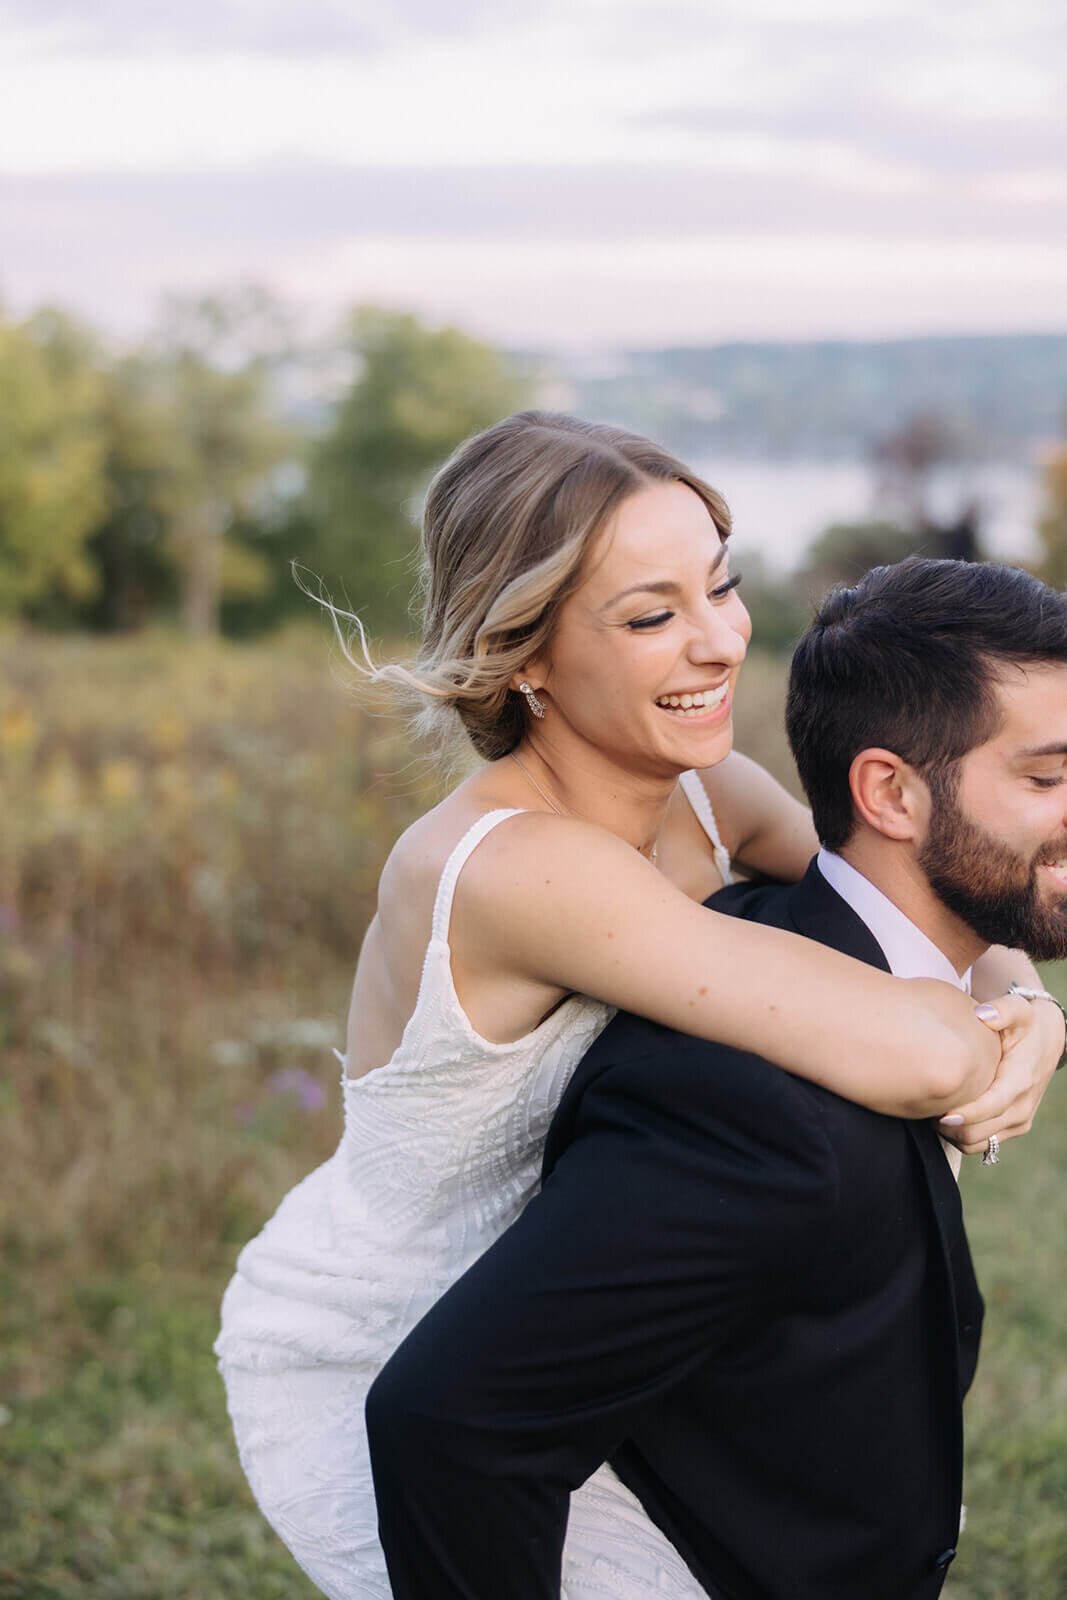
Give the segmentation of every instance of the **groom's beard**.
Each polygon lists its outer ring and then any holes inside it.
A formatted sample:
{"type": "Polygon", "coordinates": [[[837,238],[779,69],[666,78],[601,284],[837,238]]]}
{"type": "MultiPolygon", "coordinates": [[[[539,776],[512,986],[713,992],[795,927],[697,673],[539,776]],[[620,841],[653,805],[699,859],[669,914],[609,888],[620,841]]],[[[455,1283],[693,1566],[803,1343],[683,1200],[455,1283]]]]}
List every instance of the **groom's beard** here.
{"type": "Polygon", "coordinates": [[[1043,896],[1038,874],[1039,865],[1063,859],[1067,852],[1064,840],[1046,842],[1028,859],[974,823],[959,806],[954,796],[935,783],[931,785],[932,810],[929,833],[919,861],[929,884],[943,904],[987,944],[997,944],[1023,950],[1035,961],[1057,960],[1067,958],[1067,892],[1051,901],[1043,896]]]}

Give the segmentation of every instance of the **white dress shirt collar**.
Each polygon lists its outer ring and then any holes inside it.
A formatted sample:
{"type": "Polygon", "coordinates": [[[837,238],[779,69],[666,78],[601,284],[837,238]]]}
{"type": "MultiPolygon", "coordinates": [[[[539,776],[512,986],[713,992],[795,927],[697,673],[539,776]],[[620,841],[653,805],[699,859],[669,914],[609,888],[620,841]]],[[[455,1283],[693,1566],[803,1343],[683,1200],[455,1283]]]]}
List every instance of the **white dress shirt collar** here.
{"type": "Polygon", "coordinates": [[[971,993],[971,968],[960,976],[946,955],[879,889],[841,856],[821,848],[816,862],[824,878],[865,924],[880,946],[893,975],[904,978],[930,977],[949,982],[971,993]]]}

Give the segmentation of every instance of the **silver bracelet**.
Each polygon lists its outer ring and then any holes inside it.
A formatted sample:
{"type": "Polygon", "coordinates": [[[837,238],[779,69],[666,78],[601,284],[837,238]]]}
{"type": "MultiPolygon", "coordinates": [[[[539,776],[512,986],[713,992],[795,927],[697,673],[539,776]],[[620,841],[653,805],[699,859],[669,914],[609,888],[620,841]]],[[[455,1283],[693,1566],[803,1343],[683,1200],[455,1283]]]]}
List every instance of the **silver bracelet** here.
{"type": "Polygon", "coordinates": [[[1064,1019],[1065,1031],[1065,1038],[1064,1049],[1061,1053],[1061,1058],[1057,1065],[1057,1071],[1062,1067],[1067,1056],[1067,1010],[1058,998],[1046,990],[1024,986],[1017,983],[1011,983],[1008,987],[1007,993],[1017,995],[1031,1003],[1038,1000],[1045,1000],[1057,1007],[1064,1019]]]}

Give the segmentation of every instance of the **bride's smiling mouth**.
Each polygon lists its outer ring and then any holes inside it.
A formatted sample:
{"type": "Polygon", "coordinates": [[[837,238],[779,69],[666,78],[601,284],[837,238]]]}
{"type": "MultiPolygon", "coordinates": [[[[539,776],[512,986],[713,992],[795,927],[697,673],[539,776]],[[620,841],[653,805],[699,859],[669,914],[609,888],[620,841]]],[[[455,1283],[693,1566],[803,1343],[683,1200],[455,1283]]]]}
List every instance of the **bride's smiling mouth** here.
{"type": "Polygon", "coordinates": [[[656,705],[673,715],[689,718],[695,718],[706,716],[720,708],[728,694],[728,683],[723,683],[719,688],[663,695],[656,698],[656,705]]]}

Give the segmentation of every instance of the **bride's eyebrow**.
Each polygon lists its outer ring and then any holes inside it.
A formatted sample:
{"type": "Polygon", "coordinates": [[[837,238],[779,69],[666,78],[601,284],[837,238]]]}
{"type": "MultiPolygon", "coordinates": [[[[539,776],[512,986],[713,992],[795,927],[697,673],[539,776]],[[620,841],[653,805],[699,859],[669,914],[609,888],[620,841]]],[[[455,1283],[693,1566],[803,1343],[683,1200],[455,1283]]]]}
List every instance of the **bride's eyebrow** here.
{"type": "MultiPolygon", "coordinates": [[[[678,592],[680,586],[674,579],[644,581],[624,589],[603,604],[602,610],[608,609],[627,597],[639,593],[648,593],[660,595],[670,595],[678,592]]],[[[728,554],[728,545],[724,542],[719,545],[718,553],[709,568],[709,578],[719,569],[728,554]]]]}

